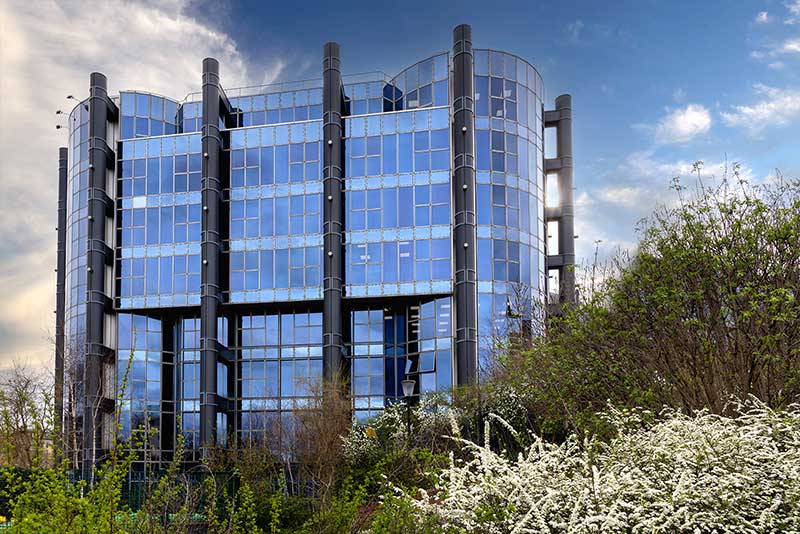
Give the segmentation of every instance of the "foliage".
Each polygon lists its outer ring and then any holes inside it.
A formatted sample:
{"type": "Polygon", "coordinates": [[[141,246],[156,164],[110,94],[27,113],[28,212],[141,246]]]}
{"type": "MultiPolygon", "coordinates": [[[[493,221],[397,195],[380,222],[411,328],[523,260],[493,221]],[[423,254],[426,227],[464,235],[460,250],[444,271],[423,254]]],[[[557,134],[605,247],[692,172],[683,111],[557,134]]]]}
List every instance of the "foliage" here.
{"type": "Polygon", "coordinates": [[[730,395],[755,395],[776,408],[800,399],[800,271],[800,181],[780,181],[754,187],[743,181],[735,165],[730,175],[712,188],[701,183],[693,195],[676,182],[681,199],[676,206],[660,208],[645,224],[638,249],[631,257],[621,256],[616,259],[617,275],[607,279],[591,298],[550,322],[546,338],[534,340],[527,348],[504,354],[505,367],[496,374],[495,382],[512,388],[524,397],[533,427],[540,433],[560,440],[575,428],[591,433],[611,430],[596,415],[609,399],[615,404],[659,409],[664,404],[691,410],[706,408],[721,414],[730,395]]]}
{"type": "Polygon", "coordinates": [[[608,443],[585,441],[574,435],[558,446],[537,438],[532,446],[514,460],[485,446],[462,440],[471,455],[464,461],[455,460],[440,474],[434,493],[421,492],[422,498],[404,497],[423,522],[436,517],[445,527],[460,532],[500,533],[551,532],[800,532],[800,404],[775,411],[753,398],[729,407],[734,416],[715,415],[705,410],[691,417],[669,408],[658,414],[655,422],[646,422],[653,417],[641,411],[612,409],[605,415],[618,434],[608,443]]]}
{"type": "Polygon", "coordinates": [[[446,533],[441,523],[435,516],[419,517],[414,506],[408,499],[400,498],[389,493],[384,498],[380,506],[371,517],[369,527],[366,532],[370,534],[442,534],[446,533]]]}
{"type": "Polygon", "coordinates": [[[54,411],[51,384],[41,375],[32,372],[23,366],[16,364],[0,383],[0,466],[13,466],[23,468],[44,467],[52,464],[52,435],[54,423],[54,411]]]}

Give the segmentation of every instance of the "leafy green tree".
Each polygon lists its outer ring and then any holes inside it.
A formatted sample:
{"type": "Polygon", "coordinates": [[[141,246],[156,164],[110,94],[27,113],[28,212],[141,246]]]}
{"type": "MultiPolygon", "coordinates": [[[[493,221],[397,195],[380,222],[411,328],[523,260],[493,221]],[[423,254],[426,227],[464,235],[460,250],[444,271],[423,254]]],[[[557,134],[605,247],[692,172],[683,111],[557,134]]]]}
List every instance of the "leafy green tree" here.
{"type": "Polygon", "coordinates": [[[755,395],[772,406],[781,407],[800,398],[800,221],[800,182],[780,179],[764,185],[751,185],[739,176],[737,166],[716,186],[707,186],[700,180],[698,163],[698,187],[691,194],[676,180],[677,204],[660,208],[643,226],[638,250],[616,259],[617,274],[604,282],[592,297],[549,323],[548,335],[522,350],[507,354],[496,382],[512,385],[525,396],[538,432],[562,437],[573,428],[596,430],[604,425],[595,415],[610,400],[620,405],[658,408],[664,404],[688,410],[707,408],[720,414],[730,396],[755,395]]]}

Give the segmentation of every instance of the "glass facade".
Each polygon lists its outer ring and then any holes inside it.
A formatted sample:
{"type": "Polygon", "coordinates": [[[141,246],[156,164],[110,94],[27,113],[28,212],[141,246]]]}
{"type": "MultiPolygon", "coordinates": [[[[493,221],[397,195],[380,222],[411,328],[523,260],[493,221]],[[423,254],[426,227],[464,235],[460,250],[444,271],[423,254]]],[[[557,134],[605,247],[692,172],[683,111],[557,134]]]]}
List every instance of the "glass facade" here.
{"type": "MultiPolygon", "coordinates": [[[[417,381],[416,393],[447,392],[456,383],[455,277],[454,220],[454,144],[451,54],[442,52],[412,66],[394,76],[343,82],[343,307],[343,351],[355,418],[365,420],[402,397],[401,381],[409,376],[417,381]]],[[[220,119],[221,139],[219,234],[222,242],[216,372],[217,442],[265,440],[276,448],[289,444],[297,408],[307,407],[323,375],[323,282],[331,253],[323,248],[328,199],[323,192],[326,145],[323,130],[322,84],[315,81],[289,91],[281,86],[233,91],[220,119]]],[[[114,351],[122,437],[128,439],[138,427],[155,429],[148,443],[153,452],[174,450],[174,435],[181,434],[190,450],[200,450],[202,350],[200,307],[204,276],[204,239],[202,101],[178,101],[134,90],[115,97],[119,110],[113,190],[115,236],[107,244],[114,249],[111,347],[114,351]]],[[[509,313],[531,318],[532,301],[541,301],[545,287],[543,113],[541,76],[529,63],[508,53],[474,50],[477,289],[480,368],[490,367],[492,341],[505,332],[509,313]]],[[[80,103],[71,116],[67,211],[66,333],[77,341],[85,326],[87,231],[88,108],[80,103]]]]}
{"type": "Polygon", "coordinates": [[[321,133],[321,121],[308,121],[267,127],[235,129],[230,132],[230,187],[229,191],[230,205],[230,244],[229,301],[234,302],[271,302],[291,300],[322,299],[322,228],[321,133]]]}
{"type": "Polygon", "coordinates": [[[118,205],[117,296],[119,308],[135,308],[200,305],[200,264],[201,208],[200,204],[201,162],[200,134],[191,134],[122,141],[120,145],[118,169],[118,205]]]}
{"type": "Polygon", "coordinates": [[[347,294],[355,297],[388,295],[449,293],[452,289],[451,251],[452,247],[449,170],[450,152],[449,108],[388,113],[349,118],[345,123],[346,183],[346,286],[347,294]]]}
{"type": "Polygon", "coordinates": [[[492,348],[496,339],[504,335],[508,326],[508,312],[530,318],[533,313],[532,302],[544,300],[545,276],[543,134],[542,109],[542,81],[537,71],[525,61],[510,54],[488,50],[475,50],[475,107],[477,196],[476,201],[477,233],[478,320],[480,364],[484,370],[492,366],[492,348]]]}

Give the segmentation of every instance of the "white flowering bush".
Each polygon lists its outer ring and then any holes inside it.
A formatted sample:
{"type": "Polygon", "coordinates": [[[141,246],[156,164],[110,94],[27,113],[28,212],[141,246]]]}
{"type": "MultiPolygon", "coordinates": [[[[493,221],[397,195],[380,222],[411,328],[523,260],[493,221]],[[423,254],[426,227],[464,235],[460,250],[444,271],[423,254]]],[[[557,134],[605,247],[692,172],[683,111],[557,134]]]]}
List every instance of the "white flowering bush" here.
{"type": "Polygon", "coordinates": [[[611,410],[606,415],[618,433],[608,444],[577,440],[574,436],[558,446],[535,438],[532,446],[514,460],[491,450],[486,444],[480,445],[456,438],[468,453],[459,461],[451,454],[451,465],[438,476],[435,491],[404,496],[412,504],[421,521],[437,520],[446,532],[488,533],[597,532],[704,532],[731,533],[800,532],[800,406],[796,405],[775,412],[754,398],[733,406],[736,416],[726,417],[703,412],[691,417],[668,409],[657,415],[631,411],[611,410]]]}
{"type": "Polygon", "coordinates": [[[387,406],[381,413],[364,424],[354,422],[348,434],[342,437],[344,456],[350,465],[363,465],[378,456],[381,450],[400,450],[410,445],[430,449],[437,449],[439,444],[450,446],[448,438],[459,435],[459,425],[463,416],[460,410],[451,406],[448,398],[435,394],[422,396],[419,403],[411,408],[412,432],[410,439],[407,433],[407,412],[404,404],[395,404],[387,406]]]}
{"type": "Polygon", "coordinates": [[[342,449],[343,455],[348,464],[352,466],[365,463],[374,458],[380,453],[380,443],[376,434],[374,428],[354,422],[350,430],[347,435],[341,437],[343,444],[342,449]]]}

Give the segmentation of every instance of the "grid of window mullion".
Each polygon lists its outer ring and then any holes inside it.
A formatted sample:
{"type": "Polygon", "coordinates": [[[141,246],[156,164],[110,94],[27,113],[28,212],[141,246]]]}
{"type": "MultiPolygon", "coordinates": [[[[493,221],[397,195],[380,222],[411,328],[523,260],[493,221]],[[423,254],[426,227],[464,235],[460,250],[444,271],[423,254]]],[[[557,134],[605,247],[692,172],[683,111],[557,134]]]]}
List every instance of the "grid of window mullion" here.
{"type": "Polygon", "coordinates": [[[176,375],[177,392],[176,397],[176,410],[180,416],[179,429],[184,437],[186,447],[191,450],[199,448],[199,404],[200,320],[196,318],[181,319],[176,329],[178,337],[176,354],[177,358],[176,375]]]}
{"type": "Polygon", "coordinates": [[[384,408],[385,398],[384,325],[384,309],[368,309],[351,312],[351,387],[352,403],[358,419],[363,419],[375,415],[384,408]]]}
{"type": "Polygon", "coordinates": [[[322,119],[322,88],[312,88],[293,91],[263,94],[230,98],[231,104],[237,117],[237,124],[243,127],[322,119]]]}
{"type": "Polygon", "coordinates": [[[123,142],[119,167],[119,228],[121,237],[119,244],[118,295],[121,307],[141,307],[146,304],[166,306],[199,303],[200,269],[199,247],[200,233],[200,136],[194,135],[145,139],[123,142]]]}
{"type": "Polygon", "coordinates": [[[422,107],[448,105],[448,91],[449,57],[445,52],[411,66],[390,81],[389,86],[394,88],[395,104],[394,109],[413,109],[422,107]]]}
{"type": "MultiPolygon", "coordinates": [[[[141,315],[119,314],[117,325],[117,386],[122,398],[120,410],[121,439],[129,439],[133,431],[148,433],[152,430],[160,431],[162,375],[161,340],[162,340],[161,321],[141,315]]],[[[147,442],[155,449],[160,449],[158,433],[148,438],[147,442]]]]}
{"type": "Polygon", "coordinates": [[[270,315],[247,315],[242,317],[239,332],[239,371],[237,379],[242,413],[239,435],[242,439],[254,438],[266,431],[275,430],[270,428],[255,428],[254,423],[279,420],[281,411],[291,413],[294,408],[307,405],[308,399],[316,390],[316,383],[322,377],[321,346],[321,313],[298,312],[270,315]]]}
{"type": "Polygon", "coordinates": [[[451,298],[443,298],[422,303],[419,308],[419,319],[412,324],[412,333],[417,339],[418,354],[409,355],[407,372],[411,370],[412,362],[417,361],[416,372],[417,370],[421,392],[446,391],[452,386],[452,343],[451,298]]]}

